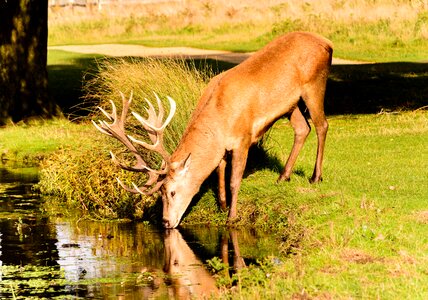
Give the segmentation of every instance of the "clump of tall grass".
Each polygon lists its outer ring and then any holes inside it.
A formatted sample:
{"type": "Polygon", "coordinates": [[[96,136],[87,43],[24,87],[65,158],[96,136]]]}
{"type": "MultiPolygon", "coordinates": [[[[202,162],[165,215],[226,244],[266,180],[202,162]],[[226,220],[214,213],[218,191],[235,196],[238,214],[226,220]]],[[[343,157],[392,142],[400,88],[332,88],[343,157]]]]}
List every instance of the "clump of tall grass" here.
{"type": "MultiPolygon", "coordinates": [[[[133,158],[119,142],[98,132],[95,128],[91,127],[81,136],[74,146],[60,150],[43,163],[39,188],[46,194],[52,194],[59,195],[69,205],[81,208],[103,218],[137,218],[141,217],[153,208],[155,203],[154,198],[129,194],[119,186],[116,180],[117,176],[128,185],[132,182],[142,185],[146,179],[144,175],[123,171],[111,161],[109,151],[111,150],[122,160],[132,166],[133,158]]],[[[114,59],[107,59],[99,63],[99,68],[92,79],[85,83],[85,107],[89,103],[93,107],[90,119],[107,119],[95,106],[103,107],[106,111],[111,111],[110,99],[114,102],[120,114],[122,107],[122,101],[119,91],[128,96],[133,91],[133,101],[130,109],[144,116],[147,97],[156,106],[154,91],[164,101],[168,95],[174,98],[177,104],[177,112],[165,133],[164,141],[167,148],[171,153],[178,143],[197,100],[205,84],[209,71],[203,72],[198,71],[195,66],[184,61],[146,59],[138,60],[114,59]]],[[[145,135],[133,116],[129,114],[126,128],[131,135],[144,139],[145,135]]],[[[159,158],[140,148],[145,160],[155,168],[159,163],[159,158]]],[[[169,110],[168,105],[164,105],[165,109],[169,110]]]]}
{"type": "MultiPolygon", "coordinates": [[[[147,105],[146,98],[157,107],[154,93],[159,96],[167,113],[170,108],[167,100],[167,96],[173,97],[177,105],[176,113],[172,121],[166,130],[165,139],[166,148],[171,151],[176,147],[198,98],[200,97],[202,90],[211,74],[211,70],[207,67],[200,72],[193,63],[180,60],[147,58],[143,59],[107,59],[99,63],[99,70],[94,78],[86,82],[84,89],[86,90],[85,102],[89,102],[101,107],[107,111],[111,111],[110,99],[120,111],[122,107],[122,99],[119,92],[123,93],[128,97],[132,92],[133,100],[130,109],[144,116],[145,109],[147,105]]],[[[129,130],[135,131],[139,124],[134,117],[127,120],[129,130]]],[[[92,115],[92,118],[106,118],[96,110],[92,115]]],[[[136,135],[141,136],[137,129],[136,135]]]]}
{"type": "Polygon", "coordinates": [[[118,185],[115,178],[119,177],[126,182],[133,181],[138,183],[142,180],[134,174],[122,172],[110,162],[107,148],[117,151],[117,147],[105,138],[95,134],[88,129],[73,146],[65,147],[51,155],[41,163],[40,181],[37,187],[43,194],[56,196],[49,199],[49,206],[65,208],[69,211],[80,210],[96,218],[107,219],[139,218],[151,207],[155,204],[153,199],[143,197],[139,195],[128,193],[118,185]]]}

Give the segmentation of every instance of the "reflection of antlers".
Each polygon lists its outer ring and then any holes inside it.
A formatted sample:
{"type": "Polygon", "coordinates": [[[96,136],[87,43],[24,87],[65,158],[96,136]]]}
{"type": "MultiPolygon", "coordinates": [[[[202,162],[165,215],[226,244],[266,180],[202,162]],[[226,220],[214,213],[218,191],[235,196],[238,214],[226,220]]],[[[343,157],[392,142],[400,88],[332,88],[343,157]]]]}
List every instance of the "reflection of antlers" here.
{"type": "Polygon", "coordinates": [[[176,103],[171,97],[167,96],[170,103],[171,108],[167,119],[163,123],[164,111],[160,98],[154,92],[159,110],[159,114],[149,100],[145,99],[148,104],[147,112],[149,117],[145,118],[134,112],[131,113],[141,124],[147,132],[152,144],[139,140],[125,133],[125,126],[126,116],[133,97],[132,91],[128,101],[120,91],[123,103],[123,108],[120,118],[118,118],[115,104],[111,100],[112,110],[110,114],[100,107],[101,112],[112,122],[111,124],[100,120],[98,124],[92,121],[96,128],[101,132],[117,139],[131,151],[136,159],[135,166],[128,166],[118,161],[118,160],[111,151],[110,153],[114,162],[118,164],[123,169],[136,172],[143,172],[147,173],[149,177],[146,183],[142,187],[138,187],[134,182],[132,188],[127,187],[118,179],[119,184],[128,191],[141,194],[150,195],[158,191],[165,179],[164,175],[168,173],[170,165],[170,155],[166,150],[164,146],[163,137],[164,130],[171,120],[176,110],[176,103]],[[149,167],[133,143],[137,144],[148,150],[159,153],[162,157],[162,161],[160,170],[155,170],[149,167]],[[160,176],[164,177],[160,180],[160,176]]]}

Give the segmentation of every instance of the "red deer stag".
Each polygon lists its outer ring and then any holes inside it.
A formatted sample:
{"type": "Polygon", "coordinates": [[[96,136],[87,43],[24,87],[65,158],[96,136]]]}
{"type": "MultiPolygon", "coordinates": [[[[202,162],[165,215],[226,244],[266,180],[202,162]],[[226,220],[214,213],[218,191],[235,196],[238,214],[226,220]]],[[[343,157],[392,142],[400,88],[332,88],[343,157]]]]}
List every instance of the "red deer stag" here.
{"type": "Polygon", "coordinates": [[[327,79],[332,58],[332,42],[322,37],[308,32],[293,32],[277,38],[239,65],[216,76],[211,80],[200,99],[177,148],[171,156],[163,146],[163,132],[175,112],[175,102],[168,96],[171,107],[169,115],[164,123],[164,110],[158,97],[159,114],[148,100],[148,115],[146,119],[133,112],[147,132],[152,144],[137,140],[125,134],[124,127],[126,116],[132,97],[128,100],[122,95],[124,104],[120,119],[113,104],[113,113],[102,112],[114,123],[100,121],[99,130],[116,138],[129,148],[136,158],[136,166],[130,167],[119,163],[122,168],[133,171],[147,172],[149,179],[143,187],[125,188],[129,191],[149,195],[161,190],[163,201],[163,225],[167,228],[177,227],[187,207],[205,179],[216,169],[219,177],[219,200],[221,208],[226,209],[225,169],[226,165],[226,154],[230,153],[232,165],[230,183],[231,197],[228,221],[236,219],[238,194],[250,146],[258,141],[261,136],[279,119],[284,116],[288,116],[294,131],[294,143],[290,154],[278,181],[289,180],[296,159],[311,129],[298,104],[301,98],[305,104],[317,132],[318,144],[315,167],[310,182],[317,182],[321,180],[323,155],[328,125],[324,112],[324,97],[327,79]],[[144,161],[135,145],[160,153],[164,161],[159,171],[151,169],[144,161]]]}

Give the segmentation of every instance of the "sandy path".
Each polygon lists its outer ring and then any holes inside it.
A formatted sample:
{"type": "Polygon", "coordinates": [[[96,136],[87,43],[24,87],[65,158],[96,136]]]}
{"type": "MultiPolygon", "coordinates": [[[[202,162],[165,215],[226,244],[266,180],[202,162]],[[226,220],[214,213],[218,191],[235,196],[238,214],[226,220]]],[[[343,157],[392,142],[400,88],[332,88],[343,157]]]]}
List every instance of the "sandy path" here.
{"type": "MultiPolygon", "coordinates": [[[[110,44],[101,44],[99,45],[81,45],[59,46],[52,46],[47,49],[52,50],[60,50],[88,54],[98,54],[115,57],[125,56],[144,57],[159,57],[208,58],[234,63],[239,63],[249,57],[253,53],[235,53],[227,51],[198,49],[189,47],[168,47],[162,48],[148,47],[140,45],[110,44]]],[[[363,64],[366,62],[353,61],[337,58],[333,58],[333,64],[363,64]]]]}

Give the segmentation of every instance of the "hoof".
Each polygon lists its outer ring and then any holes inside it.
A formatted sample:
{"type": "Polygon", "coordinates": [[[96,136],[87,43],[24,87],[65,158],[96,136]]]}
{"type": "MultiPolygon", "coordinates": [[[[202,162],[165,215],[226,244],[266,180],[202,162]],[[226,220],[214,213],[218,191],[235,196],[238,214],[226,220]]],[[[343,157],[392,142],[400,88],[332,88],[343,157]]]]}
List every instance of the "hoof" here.
{"type": "Polygon", "coordinates": [[[226,221],[226,225],[231,227],[237,224],[239,220],[239,218],[237,217],[233,217],[235,218],[228,218],[227,223],[226,221]]]}
{"type": "Polygon", "coordinates": [[[285,181],[288,182],[290,181],[290,177],[284,176],[281,175],[277,180],[277,184],[278,183],[285,181]]]}
{"type": "Polygon", "coordinates": [[[220,203],[219,207],[222,212],[226,212],[228,209],[226,203],[222,204],[224,203],[220,203]]]}
{"type": "Polygon", "coordinates": [[[321,181],[323,180],[322,177],[318,177],[320,178],[313,178],[309,179],[309,182],[312,184],[323,182],[321,181]]]}

